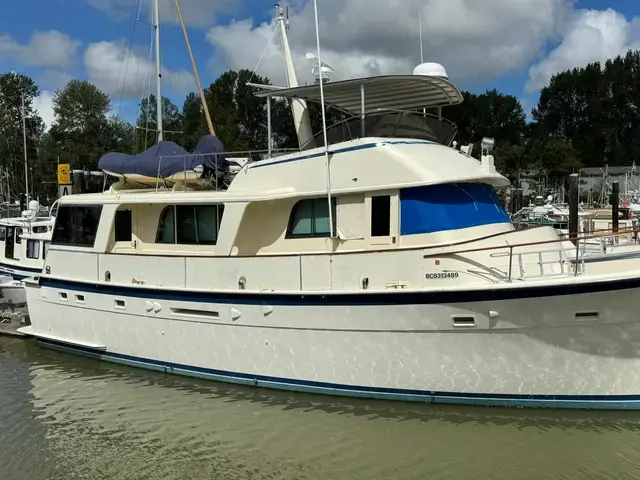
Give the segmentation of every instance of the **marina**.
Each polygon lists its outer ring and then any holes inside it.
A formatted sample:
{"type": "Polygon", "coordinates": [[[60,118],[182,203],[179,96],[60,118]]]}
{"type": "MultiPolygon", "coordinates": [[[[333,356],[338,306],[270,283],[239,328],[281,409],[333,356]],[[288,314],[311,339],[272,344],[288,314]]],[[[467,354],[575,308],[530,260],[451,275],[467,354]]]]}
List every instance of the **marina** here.
{"type": "MultiPolygon", "coordinates": [[[[46,27],[23,45],[24,32],[0,31],[0,66],[13,62],[0,77],[0,436],[0,480],[208,478],[330,479],[629,479],[637,477],[640,404],[640,251],[639,51],[634,22],[614,9],[583,11],[568,3],[554,13],[577,24],[553,26],[558,46],[549,35],[517,69],[530,75],[516,80],[515,66],[501,67],[495,61],[509,52],[528,57],[497,17],[480,31],[464,18],[485,19],[470,3],[451,26],[439,4],[387,6],[384,15],[374,0],[358,15],[359,0],[348,0],[350,8],[316,1],[275,4],[270,13],[170,0],[137,0],[129,5],[88,1],[74,7],[96,34],[107,25],[124,41],[81,39],[46,27]],[[619,56],[563,66],[583,18],[597,31],[605,12],[626,26],[619,56]],[[522,83],[522,94],[472,90],[486,81],[522,83]],[[485,42],[488,31],[504,37],[497,47],[485,42]],[[122,33],[123,9],[130,9],[129,33],[122,33]]],[[[512,19],[518,30],[541,29],[529,10],[512,19]]],[[[506,16],[525,7],[519,3],[501,10],[506,16]]],[[[54,23],[65,20],[42,4],[54,23]]]]}

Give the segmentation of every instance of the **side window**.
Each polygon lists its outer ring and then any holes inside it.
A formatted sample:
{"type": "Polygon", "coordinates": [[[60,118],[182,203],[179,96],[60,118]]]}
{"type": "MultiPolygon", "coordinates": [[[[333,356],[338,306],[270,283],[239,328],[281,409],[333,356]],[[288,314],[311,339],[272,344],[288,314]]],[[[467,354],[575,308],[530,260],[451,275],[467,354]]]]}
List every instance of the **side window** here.
{"type": "Polygon", "coordinates": [[[179,205],[166,207],[161,214],[156,241],[158,243],[198,244],[209,245],[215,245],[216,243],[224,209],[224,205],[179,205]]]}
{"type": "Polygon", "coordinates": [[[16,228],[15,233],[15,243],[17,244],[21,244],[23,231],[21,228],[16,228]]]}
{"type": "Polygon", "coordinates": [[[60,206],[57,213],[52,242],[55,245],[73,245],[92,248],[94,245],[101,214],[102,206],[60,206]]]}
{"type": "MultiPolygon", "coordinates": [[[[286,238],[299,238],[330,237],[330,218],[327,198],[322,198],[301,200],[295,204],[292,210],[286,235],[286,238]]],[[[332,215],[335,234],[336,216],[336,199],[332,197],[332,215]]]]}
{"type": "Polygon", "coordinates": [[[0,241],[5,241],[6,237],[6,227],[0,227],[0,241]]]}
{"type": "Polygon", "coordinates": [[[115,218],[115,242],[130,242],[132,239],[132,212],[129,208],[125,210],[120,210],[116,211],[115,218]]]}
{"type": "Polygon", "coordinates": [[[41,241],[37,240],[28,239],[27,242],[27,258],[34,259],[39,259],[40,253],[40,242],[41,241]]]}
{"type": "Polygon", "coordinates": [[[73,244],[72,214],[72,207],[60,206],[57,210],[57,212],[52,239],[53,244],[65,245],[69,245],[73,244]]]}
{"type": "Polygon", "coordinates": [[[390,209],[391,207],[390,196],[386,195],[387,196],[375,196],[371,197],[371,237],[375,237],[390,236],[390,209]]]}
{"type": "Polygon", "coordinates": [[[175,206],[167,206],[162,212],[160,216],[159,224],[157,233],[156,238],[156,243],[175,243],[175,228],[174,215],[175,206]]]}
{"type": "Polygon", "coordinates": [[[50,242],[51,241],[44,241],[43,244],[42,259],[45,260],[49,250],[50,242]]]}

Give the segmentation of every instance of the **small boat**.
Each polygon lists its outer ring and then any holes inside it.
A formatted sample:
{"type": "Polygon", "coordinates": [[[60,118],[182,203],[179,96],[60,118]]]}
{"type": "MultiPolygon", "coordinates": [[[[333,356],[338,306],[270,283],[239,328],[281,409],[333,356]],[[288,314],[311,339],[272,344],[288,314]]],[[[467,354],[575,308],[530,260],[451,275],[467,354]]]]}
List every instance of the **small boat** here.
{"type": "Polygon", "coordinates": [[[11,276],[5,275],[0,275],[0,302],[5,302],[14,306],[23,306],[27,304],[24,284],[19,280],[14,280],[11,276]]]}
{"type": "Polygon", "coordinates": [[[40,274],[50,244],[53,225],[53,219],[50,215],[44,216],[43,209],[37,201],[31,201],[28,210],[24,211],[20,217],[0,219],[0,274],[9,276],[14,280],[20,280],[40,274]]]}

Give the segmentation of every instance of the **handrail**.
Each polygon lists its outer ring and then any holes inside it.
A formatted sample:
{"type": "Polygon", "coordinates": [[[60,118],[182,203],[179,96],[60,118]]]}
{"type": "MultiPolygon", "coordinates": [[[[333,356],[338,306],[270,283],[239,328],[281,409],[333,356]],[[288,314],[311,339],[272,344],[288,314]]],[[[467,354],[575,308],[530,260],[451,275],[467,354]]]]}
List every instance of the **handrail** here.
{"type": "MultiPolygon", "coordinates": [[[[514,249],[522,247],[543,245],[564,243],[572,240],[571,238],[532,242],[527,242],[519,244],[508,245],[501,245],[456,251],[436,253],[423,255],[423,258],[438,257],[455,255],[465,253],[508,249],[509,262],[506,280],[509,284],[513,278],[513,265],[514,249]]],[[[616,231],[612,230],[604,230],[592,235],[575,236],[575,259],[573,263],[573,276],[578,276],[579,272],[584,272],[584,260],[586,248],[586,240],[590,239],[599,238],[618,237],[621,235],[640,232],[639,228],[623,228],[616,231]],[[582,241],[582,263],[580,255],[582,241]]],[[[560,248],[556,250],[523,252],[518,254],[521,278],[524,274],[522,259],[522,255],[538,255],[541,275],[544,275],[544,269],[543,265],[557,262],[543,262],[541,254],[546,253],[550,253],[557,251],[560,256],[558,262],[564,274],[563,264],[567,261],[562,259],[563,253],[568,256],[571,249],[564,248],[560,248]]]]}
{"type": "MultiPolygon", "coordinates": [[[[431,253],[423,255],[423,258],[428,258],[436,256],[451,255],[462,253],[469,253],[492,250],[502,249],[511,247],[514,248],[547,244],[566,242],[570,242],[574,239],[578,241],[612,236],[616,236],[631,233],[640,233],[640,228],[619,228],[617,232],[614,232],[613,229],[609,230],[599,230],[597,234],[571,237],[569,238],[549,240],[533,242],[529,242],[518,244],[509,244],[485,247],[449,252],[431,253]],[[603,232],[613,232],[607,235],[603,232]]],[[[429,248],[442,248],[451,247],[465,243],[470,243],[468,241],[457,243],[453,243],[441,245],[430,246],[429,248]]]]}
{"type": "MultiPolygon", "coordinates": [[[[333,141],[331,137],[328,140],[329,144],[333,144],[345,141],[360,138],[381,136],[386,137],[390,135],[376,135],[376,133],[366,132],[362,133],[362,128],[351,128],[351,124],[360,124],[362,122],[375,117],[391,116],[393,115],[397,116],[397,121],[393,127],[393,134],[390,136],[396,138],[396,133],[399,128],[403,126],[407,127],[411,125],[402,123],[405,118],[417,119],[421,118],[425,121],[420,126],[425,129],[420,136],[412,135],[399,135],[398,138],[422,138],[428,136],[433,137],[432,140],[446,145],[450,145],[457,132],[457,127],[455,123],[447,119],[431,114],[410,110],[388,109],[376,109],[378,110],[368,111],[364,115],[360,114],[349,116],[327,127],[327,133],[329,137],[334,133],[339,131],[343,133],[339,142],[333,141]],[[437,132],[431,132],[433,135],[426,135],[427,131],[427,119],[445,126],[449,129],[445,138],[437,138],[437,132]],[[346,136],[350,138],[344,138],[346,130],[346,136]]],[[[321,146],[315,142],[323,137],[320,131],[301,147],[301,150],[307,150],[321,146]]]]}

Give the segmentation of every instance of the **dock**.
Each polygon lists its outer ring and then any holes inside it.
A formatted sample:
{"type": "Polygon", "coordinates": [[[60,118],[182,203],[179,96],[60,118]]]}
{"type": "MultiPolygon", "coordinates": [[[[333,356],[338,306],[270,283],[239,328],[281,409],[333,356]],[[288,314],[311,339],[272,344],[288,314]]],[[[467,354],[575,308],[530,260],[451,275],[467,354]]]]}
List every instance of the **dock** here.
{"type": "Polygon", "coordinates": [[[26,305],[22,306],[16,306],[9,302],[3,301],[0,298],[0,335],[20,337],[27,337],[27,336],[17,331],[19,328],[30,325],[29,313],[26,305]]]}

